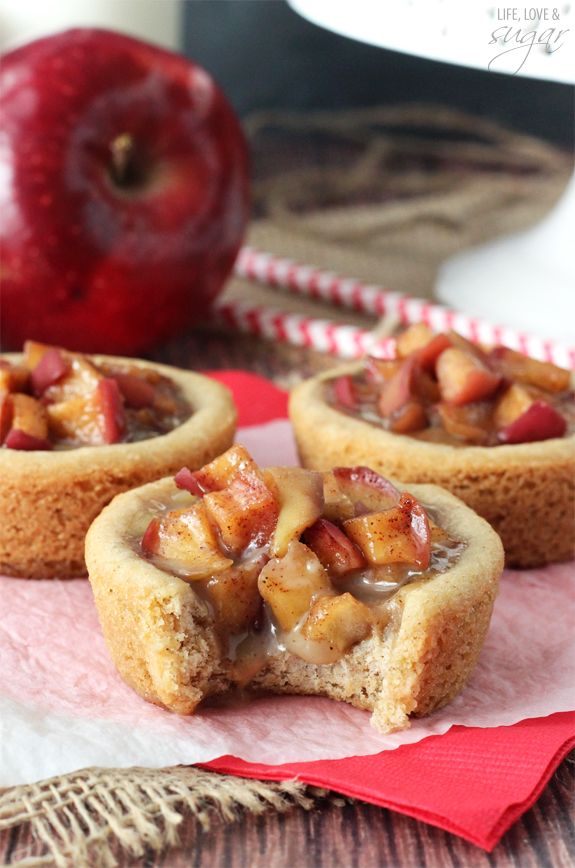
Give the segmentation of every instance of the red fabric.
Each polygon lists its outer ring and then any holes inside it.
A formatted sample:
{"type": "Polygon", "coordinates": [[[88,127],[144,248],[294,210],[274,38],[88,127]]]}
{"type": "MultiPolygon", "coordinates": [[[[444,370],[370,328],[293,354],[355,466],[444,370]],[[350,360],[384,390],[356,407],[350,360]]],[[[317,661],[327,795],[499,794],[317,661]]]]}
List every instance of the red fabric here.
{"type": "MultiPolygon", "coordinates": [[[[206,765],[213,770],[261,779],[280,780],[294,778],[392,809],[452,832],[487,850],[491,850],[511,825],[536,801],[554,771],[575,743],[575,711],[522,721],[510,727],[480,728],[454,727],[446,734],[371,756],[273,766],[248,763],[227,755],[206,765]]],[[[231,388],[240,412],[240,426],[260,424],[286,415],[287,396],[271,383],[251,374],[233,371],[217,373],[216,378],[231,388]]]]}
{"type": "Polygon", "coordinates": [[[241,370],[210,372],[210,376],[227,386],[233,392],[236,405],[238,409],[238,425],[241,427],[257,425],[287,416],[288,395],[269,381],[257,375],[242,371],[241,370]]]}

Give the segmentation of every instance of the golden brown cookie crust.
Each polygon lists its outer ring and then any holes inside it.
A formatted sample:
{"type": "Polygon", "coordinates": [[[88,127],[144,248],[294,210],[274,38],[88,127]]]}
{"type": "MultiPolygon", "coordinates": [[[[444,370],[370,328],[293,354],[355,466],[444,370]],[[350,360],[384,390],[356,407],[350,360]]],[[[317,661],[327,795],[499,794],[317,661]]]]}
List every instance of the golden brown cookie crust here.
{"type": "Polygon", "coordinates": [[[323,470],[339,465],[366,465],[381,473],[407,482],[432,483],[448,489],[489,522],[501,536],[509,566],[531,567],[572,558],[575,554],[575,436],[539,442],[491,447],[470,446],[460,447],[428,442],[388,432],[358,418],[339,412],[327,404],[324,395],[324,381],[340,374],[357,372],[359,365],[353,365],[323,374],[298,385],[291,394],[289,411],[302,463],[305,467],[323,470]]]}
{"type": "MultiPolygon", "coordinates": [[[[84,545],[86,531],[99,512],[118,493],[175,472],[185,465],[197,469],[227,449],[233,442],[237,413],[229,391],[222,385],[199,374],[146,361],[94,355],[96,361],[153,369],[172,380],[180,389],[193,411],[189,419],[166,434],[138,442],[76,448],[71,450],[47,452],[22,452],[6,449],[0,451],[0,573],[27,578],[68,578],[85,574],[84,545]]],[[[19,360],[19,356],[11,355],[4,358],[19,360]]]]}
{"type": "MultiPolygon", "coordinates": [[[[436,514],[436,518],[452,537],[468,544],[457,563],[442,575],[405,586],[394,597],[392,618],[387,627],[376,630],[335,664],[314,666],[284,651],[271,658],[249,686],[278,693],[325,695],[373,712],[373,723],[382,731],[405,727],[410,715],[422,716],[448,702],[463,686],[476,663],[487,630],[503,564],[503,550],[499,538],[487,524],[452,495],[433,486],[409,486],[410,491],[436,514]]],[[[170,575],[141,557],[133,541],[140,536],[146,523],[144,510],[151,499],[163,500],[174,491],[173,479],[164,479],[117,497],[94,522],[86,538],[86,562],[104,636],[115,665],[125,681],[146,699],[179,713],[191,714],[200,700],[230,688],[230,661],[222,657],[209,608],[196,594],[192,584],[170,575]]]]}

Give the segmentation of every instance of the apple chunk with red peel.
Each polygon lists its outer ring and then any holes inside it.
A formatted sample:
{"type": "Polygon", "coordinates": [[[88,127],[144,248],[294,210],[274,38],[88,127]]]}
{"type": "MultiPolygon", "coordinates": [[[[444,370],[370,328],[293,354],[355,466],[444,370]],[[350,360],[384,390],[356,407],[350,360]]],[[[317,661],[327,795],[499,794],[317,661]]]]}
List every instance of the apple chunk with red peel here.
{"type": "Polygon", "coordinates": [[[4,444],[7,448],[22,451],[51,451],[53,447],[49,440],[35,437],[19,429],[12,428],[9,432],[5,439],[4,444]]]}
{"type": "Polygon", "coordinates": [[[260,472],[256,464],[246,449],[240,445],[235,445],[202,468],[194,472],[195,479],[202,492],[208,492],[219,491],[225,488],[239,471],[246,471],[259,474],[260,472]]]}
{"type": "Polygon", "coordinates": [[[334,395],[338,404],[347,409],[356,409],[358,403],[354,392],[353,379],[350,375],[344,375],[337,378],[334,383],[334,395]]]}
{"type": "Polygon", "coordinates": [[[200,496],[204,493],[198,482],[194,473],[188,467],[183,467],[174,475],[174,482],[179,489],[186,490],[196,496],[200,496]]]}
{"type": "MultiPolygon", "coordinates": [[[[325,664],[338,659],[356,644],[367,638],[372,628],[372,616],[368,607],[346,592],[336,596],[324,596],[313,604],[301,630],[302,636],[306,639],[319,643],[324,646],[325,664]]],[[[313,662],[318,662],[317,649],[312,649],[313,662]]],[[[298,654],[305,654],[305,648],[298,644],[298,654]]]]}
{"type": "Polygon", "coordinates": [[[442,401],[457,405],[480,401],[490,397],[497,389],[501,381],[501,376],[489,370],[479,358],[456,347],[445,349],[438,359],[436,369],[442,401]]]}
{"type": "Polygon", "coordinates": [[[534,403],[535,399],[529,390],[524,386],[513,382],[505,391],[498,400],[495,406],[493,419],[495,427],[498,430],[505,428],[515,421],[519,417],[534,403]]]}
{"type": "Polygon", "coordinates": [[[324,518],[320,518],[304,532],[303,541],[318,557],[323,566],[334,576],[340,576],[352,571],[366,566],[366,560],[360,551],[337,525],[324,518]]]}
{"type": "Polygon", "coordinates": [[[37,396],[42,396],[47,389],[62,380],[68,373],[70,369],[70,364],[58,348],[49,347],[41,357],[38,363],[31,372],[30,378],[33,392],[37,396]]]}
{"type": "Polygon", "coordinates": [[[333,469],[332,473],[341,494],[352,502],[355,508],[355,514],[362,511],[373,511],[386,509],[397,504],[400,498],[400,492],[392,483],[370,468],[360,466],[356,467],[337,467],[333,469]]]}
{"type": "Polygon", "coordinates": [[[323,479],[320,473],[299,468],[270,468],[264,472],[264,478],[267,484],[271,480],[270,488],[277,490],[279,501],[279,513],[276,526],[271,539],[270,551],[271,557],[282,557],[286,552],[290,542],[299,538],[303,531],[311,526],[321,516],[324,504],[323,479]]]}
{"type": "Polygon", "coordinates": [[[264,601],[270,607],[275,621],[282,630],[289,631],[295,628],[309,610],[312,603],[318,595],[333,594],[333,589],[328,575],[315,553],[303,543],[292,540],[284,557],[271,559],[261,571],[258,581],[259,592],[264,601]]]}
{"type": "Polygon", "coordinates": [[[60,439],[67,440],[83,445],[102,445],[120,442],[126,429],[126,417],[122,399],[116,382],[108,378],[100,378],[94,390],[86,395],[78,395],[46,406],[52,432],[60,439]]]}
{"type": "Polygon", "coordinates": [[[254,470],[250,467],[236,472],[227,487],[222,490],[209,492],[203,496],[203,501],[211,521],[217,526],[222,544],[232,555],[237,556],[251,543],[262,545],[268,542],[276,525],[279,510],[277,498],[266,485],[259,470],[254,464],[254,470]]]}
{"type": "Polygon", "coordinates": [[[387,418],[400,409],[413,398],[413,394],[414,378],[417,365],[416,357],[412,356],[404,360],[395,374],[386,382],[382,386],[378,401],[378,410],[382,417],[387,418]]]}
{"type": "Polygon", "coordinates": [[[143,536],[141,545],[145,554],[162,558],[174,563],[186,578],[195,579],[207,578],[233,566],[233,561],[221,553],[216,535],[210,523],[203,502],[197,502],[187,509],[173,510],[165,515],[151,520],[143,536]]]}
{"type": "Polygon", "coordinates": [[[537,400],[532,403],[525,411],[512,422],[498,432],[498,439],[505,444],[519,444],[545,440],[564,436],[567,426],[566,420],[556,409],[546,402],[537,400]]]}
{"type": "Polygon", "coordinates": [[[360,549],[371,565],[382,565],[396,563],[410,564],[423,571],[429,567],[431,554],[431,541],[429,523],[425,510],[409,493],[403,493],[398,505],[383,512],[372,513],[347,520],[344,524],[345,533],[360,549]]]}
{"type": "Polygon", "coordinates": [[[19,393],[11,394],[12,410],[12,417],[11,428],[21,431],[38,440],[47,440],[48,436],[48,416],[45,407],[33,397],[19,393]]]}

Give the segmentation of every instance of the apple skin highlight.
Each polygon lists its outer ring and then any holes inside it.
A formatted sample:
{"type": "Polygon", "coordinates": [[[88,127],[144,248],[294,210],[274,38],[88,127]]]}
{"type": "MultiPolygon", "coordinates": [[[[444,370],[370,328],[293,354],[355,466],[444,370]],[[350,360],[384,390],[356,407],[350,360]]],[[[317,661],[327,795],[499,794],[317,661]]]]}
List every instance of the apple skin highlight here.
{"type": "Polygon", "coordinates": [[[27,337],[77,350],[136,354],[182,332],[205,315],[230,272],[243,237],[249,211],[248,162],[245,142],[238,120],[220,89],[201,67],[173,53],[114,32],[97,29],[75,29],[36,40],[4,55],[0,68],[0,242],[2,249],[2,318],[0,330],[3,349],[19,348],[27,337]]]}

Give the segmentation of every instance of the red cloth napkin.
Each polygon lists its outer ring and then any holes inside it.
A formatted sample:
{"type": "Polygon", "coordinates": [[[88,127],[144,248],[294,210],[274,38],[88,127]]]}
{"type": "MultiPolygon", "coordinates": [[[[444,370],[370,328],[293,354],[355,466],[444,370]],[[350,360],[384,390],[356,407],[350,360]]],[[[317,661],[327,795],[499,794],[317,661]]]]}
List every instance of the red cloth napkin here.
{"type": "MultiPolygon", "coordinates": [[[[204,766],[213,770],[249,777],[274,780],[297,778],[306,783],[323,787],[400,812],[458,835],[487,850],[491,850],[514,822],[536,801],[554,771],[575,743],[575,711],[522,721],[510,727],[481,728],[454,727],[445,734],[374,755],[336,760],[274,765],[249,763],[231,756],[222,757],[204,766]]],[[[239,370],[211,374],[232,389],[239,412],[239,426],[251,426],[286,417],[287,412],[287,394],[262,378],[239,370]]]]}

